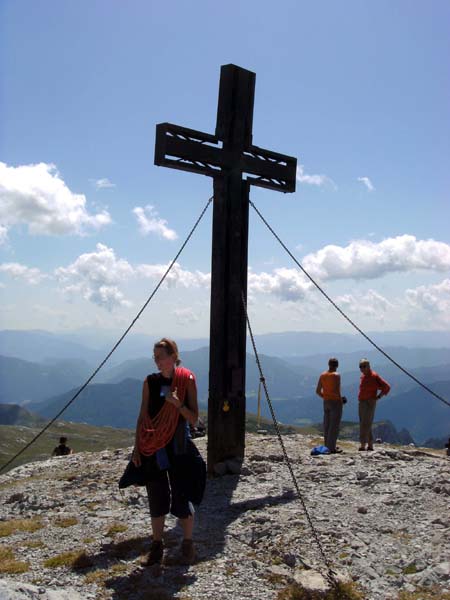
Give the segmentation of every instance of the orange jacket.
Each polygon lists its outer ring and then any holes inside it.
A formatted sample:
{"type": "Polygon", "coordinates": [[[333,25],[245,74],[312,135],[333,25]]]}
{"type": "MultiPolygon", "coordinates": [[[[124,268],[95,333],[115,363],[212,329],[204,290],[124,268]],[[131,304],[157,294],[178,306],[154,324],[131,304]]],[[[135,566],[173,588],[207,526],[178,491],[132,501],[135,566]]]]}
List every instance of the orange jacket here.
{"type": "Polygon", "coordinates": [[[358,400],[365,400],[377,398],[376,397],[379,389],[383,395],[387,395],[391,389],[389,384],[383,379],[374,371],[370,370],[367,374],[362,374],[361,376],[358,400]]]}

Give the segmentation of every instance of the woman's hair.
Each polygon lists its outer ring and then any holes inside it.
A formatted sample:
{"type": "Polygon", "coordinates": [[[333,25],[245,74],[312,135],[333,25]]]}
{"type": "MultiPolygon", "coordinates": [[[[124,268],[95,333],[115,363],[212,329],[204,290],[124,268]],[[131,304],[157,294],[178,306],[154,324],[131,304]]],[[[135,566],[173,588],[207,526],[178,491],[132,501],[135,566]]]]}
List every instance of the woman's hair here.
{"type": "Polygon", "coordinates": [[[178,366],[181,362],[179,355],[178,347],[175,341],[167,338],[163,338],[154,344],[154,350],[158,348],[165,349],[167,353],[175,358],[175,364],[178,366]]]}

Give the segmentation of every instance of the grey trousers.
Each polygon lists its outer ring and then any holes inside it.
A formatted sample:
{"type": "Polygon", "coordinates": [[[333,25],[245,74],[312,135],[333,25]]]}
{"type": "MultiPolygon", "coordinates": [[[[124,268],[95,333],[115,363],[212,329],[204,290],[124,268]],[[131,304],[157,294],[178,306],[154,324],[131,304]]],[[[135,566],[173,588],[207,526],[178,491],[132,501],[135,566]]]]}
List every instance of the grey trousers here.
{"type": "Polygon", "coordinates": [[[324,400],[324,419],[323,423],[324,435],[324,444],[330,451],[334,451],[336,448],[336,444],[339,432],[339,428],[342,415],[343,405],[341,400],[324,400]]]}
{"type": "Polygon", "coordinates": [[[359,409],[360,431],[360,443],[363,447],[366,443],[370,446],[374,445],[373,444],[372,425],[374,418],[377,400],[375,398],[371,399],[359,401],[359,409]]]}

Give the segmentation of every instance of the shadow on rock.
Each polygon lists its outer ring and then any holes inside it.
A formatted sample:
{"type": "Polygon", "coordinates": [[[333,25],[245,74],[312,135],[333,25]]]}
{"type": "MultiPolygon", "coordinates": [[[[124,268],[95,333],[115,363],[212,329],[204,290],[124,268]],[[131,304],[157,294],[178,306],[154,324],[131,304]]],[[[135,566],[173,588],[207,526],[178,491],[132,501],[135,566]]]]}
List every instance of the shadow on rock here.
{"type": "MultiPolygon", "coordinates": [[[[239,482],[239,475],[228,475],[208,480],[203,503],[197,510],[194,534],[197,556],[193,566],[182,565],[179,561],[179,549],[181,541],[181,531],[178,526],[166,530],[164,537],[165,555],[162,564],[149,567],[138,567],[129,575],[119,574],[115,577],[111,577],[104,582],[105,587],[112,591],[113,600],[128,598],[136,600],[167,600],[175,597],[181,590],[185,590],[196,581],[195,565],[212,560],[223,553],[227,539],[227,530],[232,523],[247,513],[253,513],[270,506],[289,503],[295,500],[295,495],[291,490],[277,495],[269,495],[233,503],[232,499],[239,482]]],[[[132,560],[148,550],[150,542],[148,538],[136,538],[106,545],[102,549],[104,560],[132,560]]],[[[251,539],[242,541],[251,547],[251,539]]]]}

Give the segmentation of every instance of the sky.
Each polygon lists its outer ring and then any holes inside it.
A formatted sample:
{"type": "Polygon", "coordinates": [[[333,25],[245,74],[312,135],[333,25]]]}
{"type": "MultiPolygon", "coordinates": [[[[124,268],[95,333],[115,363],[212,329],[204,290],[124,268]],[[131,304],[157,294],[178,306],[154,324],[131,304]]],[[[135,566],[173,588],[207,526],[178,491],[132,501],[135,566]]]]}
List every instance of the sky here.
{"type": "MultiPolygon", "coordinates": [[[[180,247],[213,192],[210,177],[154,166],[155,125],[164,121],[214,134],[220,66],[232,63],[256,73],[253,144],[298,158],[296,193],[284,194],[251,186],[251,199],[303,267],[364,331],[450,330],[450,135],[449,2],[445,0],[310,1],[292,0],[203,1],[101,0],[0,0],[0,329],[121,331],[131,323],[180,247]]],[[[352,332],[349,324],[319,295],[250,207],[249,258],[249,314],[255,333],[298,330],[352,332]]],[[[135,332],[184,338],[209,336],[212,209],[211,205],[167,280],[134,326],[135,332]]]]}

